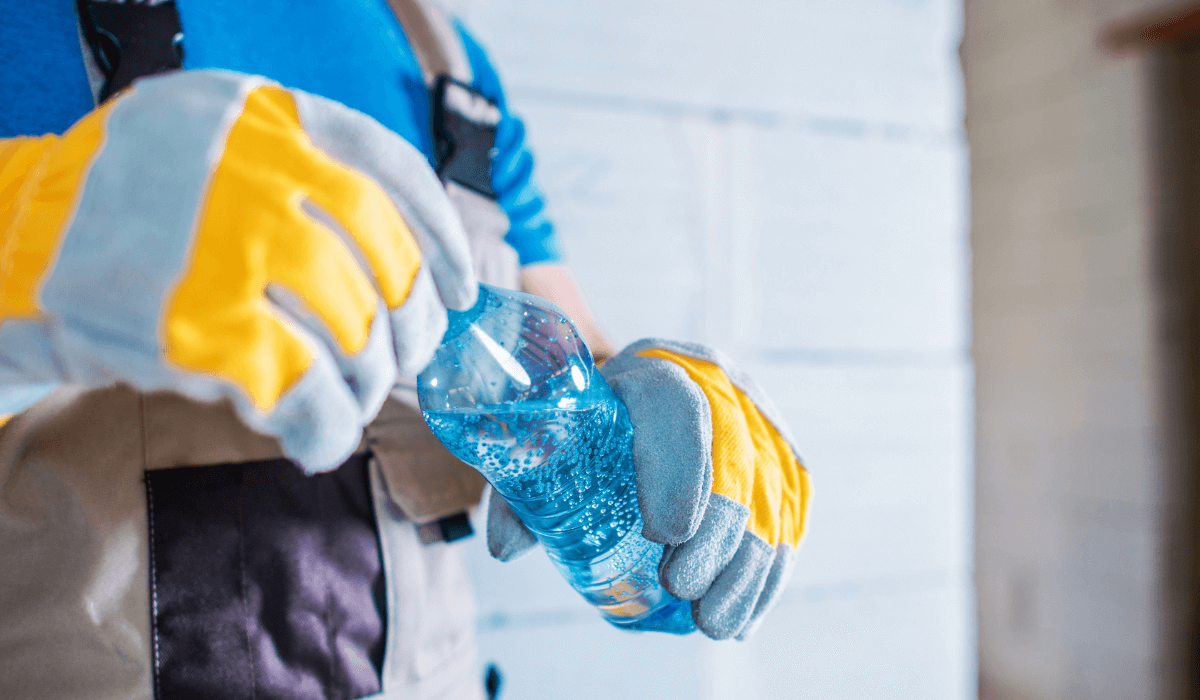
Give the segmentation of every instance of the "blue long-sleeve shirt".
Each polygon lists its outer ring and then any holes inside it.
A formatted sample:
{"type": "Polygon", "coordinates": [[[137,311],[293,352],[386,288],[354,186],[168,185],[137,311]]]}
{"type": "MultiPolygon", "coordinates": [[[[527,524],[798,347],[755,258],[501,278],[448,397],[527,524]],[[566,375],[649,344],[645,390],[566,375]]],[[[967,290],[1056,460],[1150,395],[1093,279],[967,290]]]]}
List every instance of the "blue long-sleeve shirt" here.
{"type": "MultiPolygon", "coordinates": [[[[184,68],[220,68],[268,77],[290,87],[328,97],[370,115],[417,147],[433,162],[429,98],[415,54],[385,0],[254,0],[176,0],[184,34],[184,68]]],[[[94,107],[83,59],[72,0],[0,0],[0,138],[64,131],[94,107]]],[[[523,264],[558,260],[561,256],[554,231],[544,212],[544,202],[533,176],[533,159],[526,147],[524,124],[509,113],[501,83],[485,52],[463,27],[458,26],[474,73],[474,88],[497,103],[502,111],[492,172],[493,188],[511,223],[506,239],[517,251],[523,264]]]]}

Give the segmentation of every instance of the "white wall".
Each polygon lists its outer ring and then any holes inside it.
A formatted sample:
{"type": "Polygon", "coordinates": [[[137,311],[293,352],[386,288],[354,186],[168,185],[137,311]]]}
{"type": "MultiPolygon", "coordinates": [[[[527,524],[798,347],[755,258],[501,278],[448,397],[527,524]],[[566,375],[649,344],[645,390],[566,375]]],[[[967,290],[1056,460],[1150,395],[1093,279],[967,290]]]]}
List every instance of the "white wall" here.
{"type": "Polygon", "coordinates": [[[620,343],[651,335],[698,340],[724,348],[768,389],[790,422],[816,486],[811,525],[790,589],[756,636],[748,644],[625,634],[608,627],[559,578],[540,551],[509,566],[491,561],[476,537],[470,558],[478,589],[481,655],[505,672],[505,700],[648,698],[973,698],[974,647],[969,548],[971,371],[967,350],[966,168],[957,55],[959,7],[951,0],[465,0],[458,10],[490,51],[508,86],[514,109],[526,118],[543,185],[567,253],[600,318],[620,343]]]}

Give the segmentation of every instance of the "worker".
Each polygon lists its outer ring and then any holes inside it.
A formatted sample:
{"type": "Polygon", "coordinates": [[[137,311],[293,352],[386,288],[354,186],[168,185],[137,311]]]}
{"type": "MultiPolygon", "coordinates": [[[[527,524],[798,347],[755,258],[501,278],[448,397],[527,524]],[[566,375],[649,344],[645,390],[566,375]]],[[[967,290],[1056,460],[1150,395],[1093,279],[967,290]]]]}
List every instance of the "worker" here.
{"type": "MultiPolygon", "coordinates": [[[[545,295],[572,315],[600,360],[612,353],[565,266],[536,185],[521,123],[510,114],[495,70],[470,34],[431,5],[415,0],[264,0],[249,6],[227,0],[132,2],[8,0],[0,41],[0,416],[0,696],[30,698],[358,698],[479,698],[483,691],[475,665],[469,585],[458,548],[483,487],[480,478],[438,446],[421,421],[411,388],[446,328],[446,310],[471,307],[481,280],[545,295]]],[[[809,482],[782,421],[760,390],[714,349],[664,341],[640,341],[605,363],[606,377],[631,410],[640,501],[648,537],[668,545],[661,573],[666,587],[692,603],[697,627],[713,638],[746,637],[784,588],[807,515],[809,482]]],[[[488,514],[488,547],[502,560],[527,552],[534,540],[498,498],[488,514]]]]}

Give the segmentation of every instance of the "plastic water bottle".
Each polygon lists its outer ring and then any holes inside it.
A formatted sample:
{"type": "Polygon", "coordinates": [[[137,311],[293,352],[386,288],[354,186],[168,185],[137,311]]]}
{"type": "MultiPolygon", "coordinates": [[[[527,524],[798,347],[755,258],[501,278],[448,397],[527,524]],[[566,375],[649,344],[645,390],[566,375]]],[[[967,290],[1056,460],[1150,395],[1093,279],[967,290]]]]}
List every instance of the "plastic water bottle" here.
{"type": "Polygon", "coordinates": [[[657,574],[664,547],[643,537],[631,448],[632,429],[625,406],[610,389],[593,364],[590,351],[564,313],[541,297],[481,285],[478,304],[466,312],[450,312],[449,328],[429,368],[418,377],[419,399],[426,421],[435,436],[455,455],[480,471],[538,539],[565,579],[611,623],[623,629],[687,634],[695,630],[690,603],[675,598],[661,587],[657,574]]]}

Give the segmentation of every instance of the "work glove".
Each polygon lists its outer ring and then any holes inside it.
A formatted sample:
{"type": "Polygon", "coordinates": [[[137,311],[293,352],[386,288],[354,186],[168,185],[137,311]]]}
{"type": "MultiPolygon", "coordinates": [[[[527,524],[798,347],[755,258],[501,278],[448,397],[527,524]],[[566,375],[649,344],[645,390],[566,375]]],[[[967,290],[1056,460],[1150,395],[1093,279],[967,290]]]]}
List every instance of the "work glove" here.
{"type": "MultiPolygon", "coordinates": [[[[810,493],[810,481],[778,412],[755,383],[739,371],[718,351],[696,344],[646,338],[629,346],[603,365],[600,372],[626,406],[633,428],[632,450],[644,537],[666,545],[659,572],[664,587],[678,598],[692,601],[692,615],[699,629],[714,640],[748,636],[773,604],[789,579],[795,551],[805,531],[810,493]]],[[[510,561],[537,543],[501,498],[492,497],[488,510],[489,551],[498,559],[510,561]]]]}
{"type": "Polygon", "coordinates": [[[144,79],[79,121],[65,135],[0,141],[0,405],[0,414],[16,412],[57,384],[96,386],[122,381],[144,390],[170,389],[199,400],[231,399],[248,426],[278,438],[285,453],[313,471],[335,467],[358,446],[362,427],[377,413],[399,372],[416,374],[428,363],[446,327],[446,308],[469,309],[478,293],[460,220],[423,155],[375,120],[338,103],[250,76],[221,71],[191,71],[144,79]]]}

